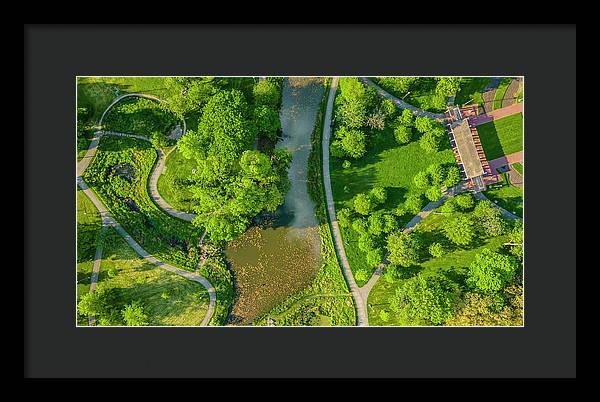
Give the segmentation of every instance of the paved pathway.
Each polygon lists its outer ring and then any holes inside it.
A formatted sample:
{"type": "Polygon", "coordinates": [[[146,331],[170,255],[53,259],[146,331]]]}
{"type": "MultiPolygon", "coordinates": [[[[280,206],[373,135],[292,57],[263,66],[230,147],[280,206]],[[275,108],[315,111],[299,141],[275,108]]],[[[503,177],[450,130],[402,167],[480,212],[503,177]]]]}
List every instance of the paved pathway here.
{"type": "Polygon", "coordinates": [[[399,108],[403,109],[407,109],[411,111],[418,116],[424,116],[428,117],[432,119],[441,120],[446,118],[445,114],[435,113],[428,112],[411,105],[400,99],[390,94],[366,77],[358,77],[362,82],[376,89],[380,96],[387,98],[393,101],[399,108]]]}
{"type": "Polygon", "coordinates": [[[366,307],[366,300],[363,300],[350,268],[345,252],[338,224],[336,217],[331,185],[329,162],[329,146],[331,135],[331,122],[333,109],[333,105],[337,88],[339,77],[333,77],[328,99],[323,128],[322,149],[323,176],[328,212],[331,224],[335,247],[342,265],[343,273],[349,286],[352,296],[354,300],[357,314],[357,322],[358,326],[368,326],[368,317],[366,307]]]}
{"type": "Polygon", "coordinates": [[[523,157],[523,151],[518,151],[511,154],[500,157],[490,161],[489,162],[490,167],[495,174],[497,169],[503,166],[512,164],[517,162],[522,163],[524,158],[523,157]]]}
{"type": "Polygon", "coordinates": [[[495,120],[515,114],[523,112],[523,102],[519,103],[515,103],[509,106],[498,109],[485,113],[475,116],[469,118],[469,122],[472,126],[476,126],[495,120]]]}
{"type": "Polygon", "coordinates": [[[84,181],[82,177],[83,173],[90,163],[96,153],[100,138],[104,135],[133,136],[137,138],[148,140],[147,138],[128,134],[105,132],[98,131],[92,140],[86,154],[77,164],[77,182],[79,186],[96,207],[100,214],[104,225],[113,227],[125,240],[136,253],[151,263],[163,269],[199,283],[203,285],[207,290],[209,294],[209,306],[206,314],[200,325],[204,326],[208,324],[214,312],[216,301],[216,291],[210,282],[201,275],[180,269],[160,261],[150,254],[139,245],[123,228],[111,215],[102,203],[84,181]]]}

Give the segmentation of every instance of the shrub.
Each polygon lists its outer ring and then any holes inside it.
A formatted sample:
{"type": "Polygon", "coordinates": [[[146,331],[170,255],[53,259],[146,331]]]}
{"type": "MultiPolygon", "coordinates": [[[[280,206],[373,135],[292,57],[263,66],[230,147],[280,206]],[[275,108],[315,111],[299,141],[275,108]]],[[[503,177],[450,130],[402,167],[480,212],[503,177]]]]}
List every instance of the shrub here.
{"type": "Polygon", "coordinates": [[[355,277],[356,281],[364,281],[368,279],[369,278],[367,270],[363,268],[360,269],[355,272],[355,277]]]}
{"type": "Polygon", "coordinates": [[[397,119],[397,124],[405,126],[411,128],[415,126],[415,116],[411,111],[407,109],[403,109],[401,114],[397,119]]]}
{"type": "Polygon", "coordinates": [[[396,140],[398,144],[403,145],[407,144],[411,141],[412,137],[412,129],[409,127],[403,125],[399,125],[394,128],[394,137],[396,140]]]}
{"type": "Polygon", "coordinates": [[[449,240],[458,245],[469,245],[473,240],[475,236],[475,231],[472,220],[468,217],[463,215],[447,221],[443,228],[444,233],[449,240]]]}
{"type": "Polygon", "coordinates": [[[444,253],[444,249],[441,243],[435,242],[430,245],[428,250],[429,250],[430,255],[434,257],[441,257],[444,253]]]}
{"type": "Polygon", "coordinates": [[[439,200],[442,196],[442,193],[439,187],[434,185],[430,187],[426,190],[425,195],[430,201],[435,201],[439,200]]]}
{"type": "Polygon", "coordinates": [[[432,182],[432,184],[440,186],[444,181],[446,177],[446,173],[444,168],[443,168],[441,164],[435,163],[428,166],[427,171],[432,182]]]}
{"type": "Polygon", "coordinates": [[[354,210],[358,213],[362,215],[369,215],[373,208],[373,204],[370,197],[365,193],[361,193],[356,195],[353,202],[354,210]]]}
{"type": "Polygon", "coordinates": [[[423,171],[420,171],[414,176],[413,181],[416,186],[420,189],[425,189],[432,185],[431,180],[427,172],[423,171]]]}
{"type": "Polygon", "coordinates": [[[418,214],[421,210],[423,207],[423,200],[421,195],[415,194],[413,194],[408,196],[404,203],[404,206],[406,210],[414,215],[418,214]]]}
{"type": "Polygon", "coordinates": [[[342,167],[345,169],[347,169],[351,167],[351,162],[348,160],[344,160],[343,164],[342,162],[342,167]]]}
{"type": "Polygon", "coordinates": [[[389,99],[385,98],[384,98],[381,103],[381,109],[387,118],[393,118],[396,113],[397,110],[395,105],[393,101],[389,99]]]}
{"type": "Polygon", "coordinates": [[[336,213],[336,217],[338,222],[341,227],[349,227],[351,224],[351,217],[352,213],[350,209],[348,208],[342,208],[336,213]]]}
{"type": "Polygon", "coordinates": [[[384,258],[384,250],[381,248],[376,248],[374,249],[369,251],[366,258],[367,262],[371,267],[375,267],[382,263],[384,258]]]}
{"type": "Polygon", "coordinates": [[[458,167],[454,165],[449,167],[448,168],[446,172],[446,177],[443,182],[445,186],[449,188],[457,184],[461,181],[460,171],[458,167]]]}
{"type": "Polygon", "coordinates": [[[359,249],[367,253],[372,250],[376,249],[377,247],[377,243],[375,237],[367,233],[364,233],[359,236],[358,245],[359,249]]]}
{"type": "Polygon", "coordinates": [[[379,315],[380,319],[384,322],[388,322],[389,320],[389,314],[386,310],[382,310],[379,315]]]}
{"type": "Polygon", "coordinates": [[[464,193],[458,195],[454,197],[454,200],[457,206],[461,208],[461,210],[465,211],[470,210],[474,207],[475,203],[475,199],[471,193],[464,193]]]}
{"type": "Polygon", "coordinates": [[[379,187],[374,187],[370,192],[370,196],[373,201],[378,204],[382,204],[386,202],[387,196],[387,192],[385,188],[381,187],[377,186],[379,187]]]}
{"type": "Polygon", "coordinates": [[[332,156],[340,159],[345,157],[346,153],[342,145],[342,144],[341,140],[334,140],[330,145],[330,153],[332,156]]]}
{"type": "Polygon", "coordinates": [[[352,227],[357,233],[362,234],[367,233],[368,229],[368,226],[366,218],[356,218],[352,223],[352,227]]]}

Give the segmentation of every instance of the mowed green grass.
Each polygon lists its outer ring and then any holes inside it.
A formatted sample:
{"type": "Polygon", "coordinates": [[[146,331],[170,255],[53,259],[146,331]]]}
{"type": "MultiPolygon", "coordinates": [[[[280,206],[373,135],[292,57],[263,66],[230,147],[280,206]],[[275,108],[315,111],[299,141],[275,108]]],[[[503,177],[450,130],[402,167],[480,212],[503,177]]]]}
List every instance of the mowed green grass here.
{"type": "Polygon", "coordinates": [[[522,163],[516,162],[518,163],[513,163],[511,166],[518,172],[522,175],[524,175],[524,167],[522,163]]]}
{"type": "MultiPolygon", "coordinates": [[[[381,186],[386,188],[388,196],[383,208],[391,211],[403,203],[407,196],[413,193],[421,193],[414,184],[413,177],[433,163],[454,163],[454,157],[450,148],[434,153],[428,153],[422,150],[417,139],[407,145],[399,146],[393,136],[392,130],[387,128],[372,135],[368,151],[366,155],[360,159],[351,161],[352,166],[346,169],[342,167],[343,160],[331,157],[330,166],[332,190],[336,209],[347,208],[353,209],[352,201],[357,194],[370,191],[374,186],[381,186]]],[[[358,236],[352,228],[340,228],[351,270],[355,274],[360,268],[365,269],[371,274],[376,267],[369,267],[366,262],[366,254],[358,248],[358,236]]],[[[405,224],[411,217],[407,215],[398,221],[401,225],[405,224]]],[[[367,281],[357,281],[359,287],[367,281]]]]}
{"type": "Polygon", "coordinates": [[[495,93],[494,100],[494,109],[498,109],[502,107],[502,101],[507,90],[512,80],[512,77],[504,77],[501,81],[495,93]]]}
{"type": "Polygon", "coordinates": [[[398,267],[402,271],[402,275],[391,283],[387,282],[384,277],[380,278],[369,293],[368,304],[369,324],[375,326],[397,326],[402,324],[389,307],[389,300],[403,281],[410,278],[419,272],[444,272],[450,278],[460,283],[464,281],[467,268],[474,259],[476,254],[480,253],[485,247],[495,251],[499,250],[507,240],[508,236],[504,235],[489,239],[477,239],[472,246],[463,248],[452,245],[441,232],[442,225],[447,219],[451,219],[453,215],[431,214],[418,224],[415,230],[423,241],[420,264],[407,268],[398,267]],[[427,248],[433,242],[440,242],[448,251],[442,257],[434,258],[427,253],[427,248]],[[385,323],[380,316],[382,309],[389,313],[389,320],[385,323]]]}
{"type": "Polygon", "coordinates": [[[116,231],[111,228],[107,233],[104,242],[103,256],[100,268],[99,283],[109,285],[117,289],[117,299],[116,304],[121,308],[135,300],[141,301],[148,316],[150,325],[165,326],[198,326],[207,312],[209,299],[206,289],[200,284],[164,270],[148,262],[136,254],[116,231]]]}
{"type": "MultiPolygon", "coordinates": [[[[97,210],[91,201],[87,197],[82,190],[78,189],[76,194],[77,200],[77,265],[76,269],[77,277],[77,301],[85,294],[89,292],[92,271],[93,261],[96,249],[97,239],[101,229],[101,219],[97,210]]],[[[87,317],[78,317],[78,325],[87,325],[87,317]]]]}
{"type": "Polygon", "coordinates": [[[157,184],[158,191],[167,202],[177,210],[188,212],[193,212],[191,208],[192,204],[192,195],[187,187],[177,188],[176,183],[177,180],[187,180],[193,173],[193,169],[197,167],[195,160],[185,158],[178,149],[174,149],[167,157],[165,163],[165,168],[159,178],[157,184]]]}
{"type": "Polygon", "coordinates": [[[455,98],[454,103],[456,105],[462,105],[470,101],[469,105],[470,104],[477,104],[481,105],[483,102],[482,94],[484,89],[490,81],[491,78],[487,77],[463,77],[461,83],[459,90],[455,98]]]}
{"type": "Polygon", "coordinates": [[[523,119],[522,112],[512,115],[477,126],[477,130],[487,159],[492,160],[519,151],[523,150],[523,119]]]}
{"type": "Polygon", "coordinates": [[[144,93],[159,96],[164,91],[165,87],[164,83],[165,77],[77,77],[77,101],[78,107],[85,107],[89,109],[91,113],[91,120],[97,121],[113,100],[119,95],[125,93],[144,93]]]}
{"type": "Polygon", "coordinates": [[[511,212],[520,217],[523,217],[523,190],[507,183],[501,187],[496,189],[494,188],[489,189],[484,192],[487,197],[501,207],[511,212]]]}

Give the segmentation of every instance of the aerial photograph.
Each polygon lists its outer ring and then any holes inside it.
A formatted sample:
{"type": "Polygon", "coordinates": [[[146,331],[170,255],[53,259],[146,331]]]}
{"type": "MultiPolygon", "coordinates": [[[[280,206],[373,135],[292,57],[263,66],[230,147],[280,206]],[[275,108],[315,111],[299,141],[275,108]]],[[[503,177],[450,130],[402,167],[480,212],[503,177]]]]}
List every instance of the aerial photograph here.
{"type": "Polygon", "coordinates": [[[451,76],[75,76],[76,211],[76,264],[75,269],[76,292],[73,296],[73,324],[78,327],[246,326],[281,327],[491,327],[524,326],[524,76],[451,76]]]}

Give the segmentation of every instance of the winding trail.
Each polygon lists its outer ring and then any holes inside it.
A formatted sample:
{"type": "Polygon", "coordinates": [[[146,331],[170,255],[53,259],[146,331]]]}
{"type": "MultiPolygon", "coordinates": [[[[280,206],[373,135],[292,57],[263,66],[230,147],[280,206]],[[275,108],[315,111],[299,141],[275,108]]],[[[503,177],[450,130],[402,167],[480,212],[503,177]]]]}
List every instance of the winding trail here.
{"type": "Polygon", "coordinates": [[[401,109],[406,109],[410,110],[414,114],[421,117],[426,117],[437,120],[442,120],[446,118],[445,114],[428,112],[409,104],[406,102],[392,95],[380,87],[372,81],[366,77],[359,77],[360,80],[365,84],[375,88],[379,95],[383,97],[391,100],[401,109]]]}
{"type": "MultiPolygon", "coordinates": [[[[198,274],[180,269],[165,263],[157,259],[140,246],[111,215],[104,205],[83,179],[82,175],[91,162],[96,153],[99,142],[102,136],[107,135],[137,138],[142,140],[149,141],[147,137],[131,134],[97,131],[94,137],[91,141],[85,156],[77,163],[77,184],[92,202],[100,213],[103,227],[109,226],[114,228],[124,239],[136,253],[149,262],[158,267],[201,284],[205,287],[209,295],[209,307],[200,325],[205,327],[209,323],[214,313],[216,301],[216,291],[210,282],[204,277],[198,274]]],[[[138,94],[127,94],[119,97],[111,103],[100,119],[99,125],[101,128],[101,123],[107,111],[111,108],[120,100],[129,96],[139,96],[160,101],[158,98],[148,95],[138,94]]],[[[96,251],[96,256],[101,255],[101,250],[99,246],[96,251]]],[[[95,258],[94,266],[98,262],[97,268],[99,271],[99,259],[95,258]]],[[[206,230],[199,240],[200,244],[206,234],[206,230]]],[[[96,281],[92,280],[94,290],[97,280],[97,275],[95,275],[96,281]]],[[[156,166],[152,173],[153,175],[156,170],[156,166]]],[[[90,318],[90,322],[93,323],[93,318],[90,318]]],[[[185,120],[184,122],[184,132],[185,130],[185,120]]],[[[160,150],[159,157],[162,152],[160,150]]]]}

